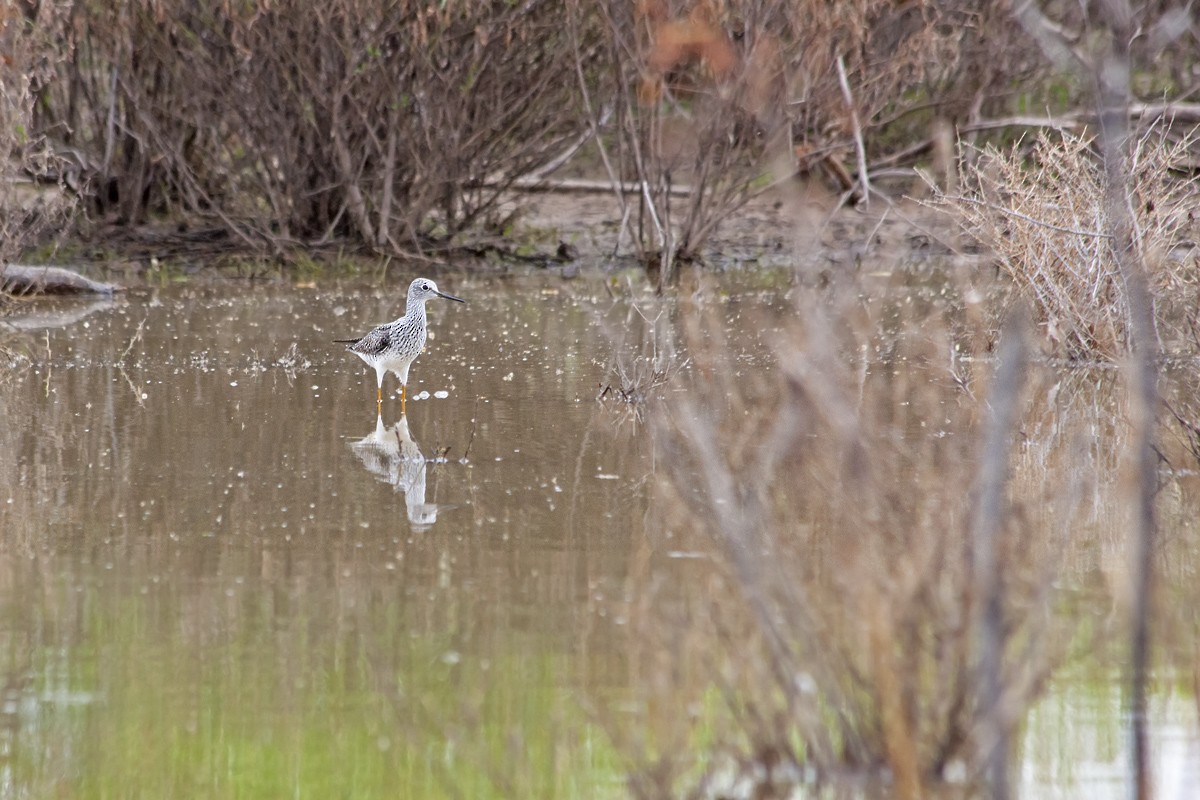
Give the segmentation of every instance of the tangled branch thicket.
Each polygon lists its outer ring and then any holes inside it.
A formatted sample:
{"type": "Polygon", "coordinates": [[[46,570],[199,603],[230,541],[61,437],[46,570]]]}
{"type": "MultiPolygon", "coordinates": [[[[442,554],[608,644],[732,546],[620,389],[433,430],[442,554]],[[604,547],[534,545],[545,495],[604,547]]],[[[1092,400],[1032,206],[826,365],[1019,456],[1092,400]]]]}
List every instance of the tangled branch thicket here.
{"type": "Polygon", "coordinates": [[[73,207],[70,199],[53,184],[39,185],[34,177],[58,174],[59,161],[46,145],[45,137],[36,131],[34,123],[34,99],[39,86],[44,84],[55,61],[47,52],[46,43],[28,35],[20,15],[13,5],[4,4],[0,6],[0,100],[0,268],[67,215],[73,207]]]}
{"type": "Polygon", "coordinates": [[[943,0],[897,5],[889,0],[835,3],[770,0],[656,0],[644,3],[496,3],[478,0],[438,4],[352,0],[207,5],[189,0],[135,0],[117,5],[89,1],[28,4],[11,20],[49,68],[37,83],[34,128],[73,161],[69,182],[89,200],[92,215],[127,226],[171,215],[220,230],[251,247],[273,249],[338,240],[391,252],[444,245],[498,223],[498,201],[515,179],[555,162],[585,130],[595,135],[615,181],[638,181],[635,249],[649,262],[695,257],[723,220],[769,177],[817,167],[849,182],[858,135],[872,159],[905,150],[934,116],[955,120],[978,114],[995,86],[1037,66],[1028,43],[1000,8],[977,11],[943,0]],[[841,59],[852,91],[847,98],[831,66],[841,59]],[[672,190],[685,182],[693,191],[672,208],[672,190]]]}
{"type": "Polygon", "coordinates": [[[72,55],[40,96],[41,128],[55,133],[91,181],[90,193],[102,210],[114,209],[122,222],[139,223],[157,213],[177,211],[208,218],[255,247],[342,238],[389,250],[443,242],[483,222],[511,181],[555,155],[578,124],[559,5],[549,0],[520,3],[461,2],[440,4],[346,0],[319,3],[209,4],[175,0],[135,0],[112,9],[107,3],[76,3],[69,25],[57,27],[58,46],[72,55]]]}
{"type": "MultiPolygon", "coordinates": [[[[969,126],[987,115],[1011,113],[1015,96],[1038,97],[1051,66],[1003,2],[972,6],[949,0],[851,0],[652,0],[619,3],[463,0],[447,3],[371,0],[217,4],[180,0],[135,0],[119,3],[48,1],[5,7],[7,32],[29,50],[13,67],[36,101],[28,130],[33,140],[43,136],[72,167],[52,170],[87,199],[90,217],[127,229],[152,220],[222,235],[249,248],[274,251],[332,243],[399,253],[449,247],[508,230],[508,191],[520,177],[540,176],[591,136],[600,158],[579,168],[605,172],[614,185],[622,242],[670,284],[677,262],[700,257],[721,224],[760,189],[801,172],[820,173],[848,198],[871,199],[871,174],[928,157],[936,126],[969,126]]],[[[1054,6],[1063,29],[1086,29],[1083,11],[1054,6]]],[[[1187,44],[1149,36],[1133,46],[1174,53],[1187,44]]],[[[1155,0],[1142,8],[1147,19],[1170,13],[1170,0],[1155,0]]]]}
{"type": "MultiPolygon", "coordinates": [[[[1097,157],[1091,139],[1066,132],[1042,133],[1028,146],[1022,143],[1003,150],[987,146],[967,175],[967,191],[961,196],[942,198],[960,214],[966,230],[995,254],[1002,269],[1032,302],[1049,340],[1069,358],[1115,359],[1128,352],[1130,341],[1129,302],[1115,255],[1106,216],[1103,165],[1097,157]]],[[[1200,203],[1200,184],[1190,169],[1194,136],[1173,139],[1168,126],[1162,123],[1148,127],[1132,144],[1126,167],[1130,178],[1130,205],[1134,218],[1133,243],[1138,261],[1148,270],[1160,351],[1194,348],[1200,344],[1197,310],[1200,285],[1194,266],[1194,247],[1200,236],[1196,210],[1200,203]]]]}

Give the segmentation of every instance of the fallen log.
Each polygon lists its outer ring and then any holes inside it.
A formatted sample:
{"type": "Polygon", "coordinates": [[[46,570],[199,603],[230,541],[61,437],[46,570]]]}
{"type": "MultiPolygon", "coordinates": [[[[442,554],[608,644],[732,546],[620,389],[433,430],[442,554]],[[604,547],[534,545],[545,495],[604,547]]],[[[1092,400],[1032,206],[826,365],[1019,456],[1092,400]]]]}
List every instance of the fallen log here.
{"type": "Polygon", "coordinates": [[[0,266],[0,292],[16,295],[41,294],[95,294],[110,295],[124,288],[116,285],[95,281],[68,269],[46,266],[9,265],[0,266]]]}

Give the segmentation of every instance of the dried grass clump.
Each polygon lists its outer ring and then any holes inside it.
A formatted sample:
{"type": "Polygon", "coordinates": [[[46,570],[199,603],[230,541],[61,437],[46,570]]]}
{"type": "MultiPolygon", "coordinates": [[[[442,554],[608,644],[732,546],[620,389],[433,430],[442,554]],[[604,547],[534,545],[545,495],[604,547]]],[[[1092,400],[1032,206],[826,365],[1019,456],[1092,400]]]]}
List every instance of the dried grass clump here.
{"type": "Polygon", "coordinates": [[[818,307],[802,309],[807,322],[790,325],[776,351],[777,370],[737,378],[737,355],[721,344],[707,346],[717,321],[693,319],[689,341],[701,379],[689,396],[658,408],[650,421],[668,476],[658,508],[668,535],[662,550],[705,557],[666,562],[679,580],[656,580],[630,614],[638,639],[648,643],[636,671],[645,687],[650,742],[635,742],[636,751],[654,754],[630,781],[638,797],[788,797],[800,786],[852,790],[866,796],[924,797],[946,782],[978,786],[1004,738],[1014,728],[1071,635],[1049,634],[1052,582],[1064,545],[1035,524],[1055,503],[1042,483],[1027,493],[1004,476],[1020,461],[1013,451],[1025,403],[1020,348],[1010,349],[1010,376],[983,380],[948,369],[949,337],[932,322],[891,303],[825,323],[818,307]],[[991,424],[989,407],[1010,408],[1011,419],[991,424]],[[989,565],[980,555],[986,540],[993,555],[989,565]]]}
{"type": "MultiPolygon", "coordinates": [[[[1105,212],[1104,169],[1089,137],[1043,130],[1031,144],[1022,143],[1005,150],[988,146],[968,174],[969,187],[963,195],[943,198],[962,218],[965,229],[995,253],[1002,269],[1032,302],[1040,324],[1056,350],[1071,358],[1113,360],[1127,353],[1131,344],[1130,309],[1105,212]]],[[[1200,342],[1196,332],[1198,288],[1195,248],[1200,232],[1195,211],[1200,203],[1200,188],[1190,168],[1195,137],[1171,138],[1167,126],[1159,123],[1134,140],[1128,158],[1134,254],[1149,276],[1159,349],[1194,349],[1200,342]]]]}

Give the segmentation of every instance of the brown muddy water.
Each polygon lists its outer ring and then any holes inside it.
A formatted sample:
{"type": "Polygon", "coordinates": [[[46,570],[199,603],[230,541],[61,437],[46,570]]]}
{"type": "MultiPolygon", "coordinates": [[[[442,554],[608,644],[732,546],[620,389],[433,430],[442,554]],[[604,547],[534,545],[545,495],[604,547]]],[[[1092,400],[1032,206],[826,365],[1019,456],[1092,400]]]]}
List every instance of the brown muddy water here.
{"type": "MultiPolygon", "coordinates": [[[[646,576],[644,569],[656,462],[644,424],[621,403],[597,402],[598,385],[619,380],[610,367],[615,351],[639,352],[642,329],[669,325],[674,305],[637,292],[637,305],[594,282],[530,276],[507,281],[442,278],[440,286],[469,304],[429,303],[433,339],[411,371],[407,417],[393,395],[376,417],[374,372],[333,342],[400,315],[404,291],[397,289],[226,285],[140,289],[111,302],[33,301],[21,305],[2,343],[20,355],[0,382],[0,680],[0,797],[625,797],[625,767],[600,720],[620,722],[638,643],[628,630],[622,604],[632,580],[671,581],[678,573],[646,576]]],[[[1119,669],[1065,669],[1023,727],[1014,769],[1026,796],[1113,797],[1125,795],[1129,764],[1119,669]]],[[[1155,761],[1162,797],[1181,797],[1200,780],[1195,693],[1183,679],[1160,684],[1153,702],[1155,761]]],[[[787,313],[783,290],[733,284],[716,292],[744,368],[761,369],[771,332],[757,312],[787,313]]],[[[1175,541],[1195,535],[1187,489],[1175,484],[1175,541]]],[[[1105,564],[1103,540],[1073,577],[1085,585],[1105,564]]],[[[691,378],[685,368],[666,391],[683,391],[691,378]]]]}

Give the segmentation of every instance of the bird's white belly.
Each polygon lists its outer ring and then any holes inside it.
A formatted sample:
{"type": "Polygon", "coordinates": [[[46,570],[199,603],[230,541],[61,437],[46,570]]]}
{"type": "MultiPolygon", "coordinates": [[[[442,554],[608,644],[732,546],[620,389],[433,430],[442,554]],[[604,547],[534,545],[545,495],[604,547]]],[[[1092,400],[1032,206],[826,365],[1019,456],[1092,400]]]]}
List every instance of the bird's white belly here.
{"type": "Polygon", "coordinates": [[[407,384],[407,380],[409,368],[416,357],[415,356],[405,358],[395,357],[383,359],[379,364],[383,369],[392,371],[399,379],[402,384],[407,384]]]}

